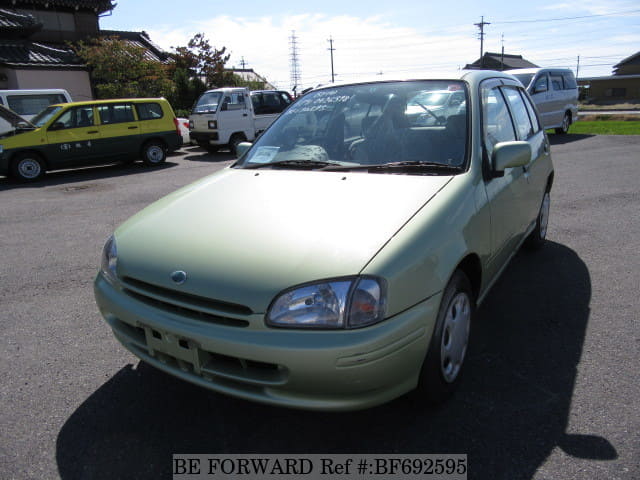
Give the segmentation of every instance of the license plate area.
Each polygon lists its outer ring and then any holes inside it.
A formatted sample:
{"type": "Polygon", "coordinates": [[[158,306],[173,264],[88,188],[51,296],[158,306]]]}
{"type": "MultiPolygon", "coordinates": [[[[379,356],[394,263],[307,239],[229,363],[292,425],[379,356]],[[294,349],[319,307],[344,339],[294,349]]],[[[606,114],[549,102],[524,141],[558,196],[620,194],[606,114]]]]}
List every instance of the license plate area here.
{"type": "Polygon", "coordinates": [[[199,375],[201,372],[201,366],[203,362],[202,351],[195,341],[152,327],[141,325],[145,332],[146,341],[149,354],[164,363],[175,361],[183,371],[192,371],[199,375]]]}

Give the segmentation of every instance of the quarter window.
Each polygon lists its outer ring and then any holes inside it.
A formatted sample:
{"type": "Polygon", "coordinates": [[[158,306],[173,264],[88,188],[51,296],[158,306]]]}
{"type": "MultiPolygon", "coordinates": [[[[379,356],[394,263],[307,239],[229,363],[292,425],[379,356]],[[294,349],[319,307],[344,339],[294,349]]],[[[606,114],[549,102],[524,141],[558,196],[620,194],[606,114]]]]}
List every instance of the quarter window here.
{"type": "Polygon", "coordinates": [[[156,103],[136,103],[135,105],[137,112],[139,120],[150,120],[159,119],[163,117],[163,113],[162,109],[160,105],[156,103]]]}
{"type": "Polygon", "coordinates": [[[102,125],[103,124],[109,124],[131,122],[135,121],[132,105],[130,104],[119,104],[115,103],[111,104],[101,105],[97,107],[102,125]]]}

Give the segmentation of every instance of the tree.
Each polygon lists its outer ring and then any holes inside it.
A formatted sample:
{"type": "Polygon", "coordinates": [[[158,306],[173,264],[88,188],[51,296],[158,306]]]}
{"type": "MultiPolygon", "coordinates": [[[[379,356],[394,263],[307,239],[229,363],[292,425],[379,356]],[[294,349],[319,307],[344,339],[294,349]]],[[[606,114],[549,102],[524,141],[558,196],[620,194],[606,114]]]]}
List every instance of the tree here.
{"type": "Polygon", "coordinates": [[[90,68],[92,81],[98,98],[154,97],[167,97],[171,95],[174,89],[174,85],[168,74],[167,66],[160,62],[145,57],[146,50],[116,37],[102,37],[85,42],[80,42],[72,47],[78,56],[84,60],[90,68]]]}
{"type": "Polygon", "coordinates": [[[209,40],[205,37],[203,33],[198,33],[191,38],[186,46],[176,47],[173,56],[175,61],[174,65],[176,70],[184,69],[190,76],[201,79],[208,88],[212,88],[226,86],[231,79],[232,73],[225,71],[225,65],[231,56],[226,53],[226,47],[218,49],[211,46],[209,40]]]}

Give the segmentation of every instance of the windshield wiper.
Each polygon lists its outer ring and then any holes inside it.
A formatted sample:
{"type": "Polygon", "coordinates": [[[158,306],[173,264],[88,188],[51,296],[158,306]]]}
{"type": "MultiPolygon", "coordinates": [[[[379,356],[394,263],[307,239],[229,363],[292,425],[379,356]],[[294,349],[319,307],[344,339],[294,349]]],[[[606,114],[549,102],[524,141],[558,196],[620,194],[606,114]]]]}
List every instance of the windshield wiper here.
{"type": "Polygon", "coordinates": [[[388,163],[380,164],[349,165],[331,166],[321,169],[329,171],[350,170],[385,171],[403,170],[406,171],[420,171],[433,172],[435,171],[452,172],[456,173],[465,170],[462,166],[449,165],[440,163],[424,161],[400,161],[388,163]]]}
{"type": "Polygon", "coordinates": [[[273,167],[289,167],[306,169],[331,168],[338,168],[342,166],[340,163],[327,161],[307,160],[295,160],[283,160],[274,162],[251,164],[240,167],[246,169],[255,169],[273,167]]]}

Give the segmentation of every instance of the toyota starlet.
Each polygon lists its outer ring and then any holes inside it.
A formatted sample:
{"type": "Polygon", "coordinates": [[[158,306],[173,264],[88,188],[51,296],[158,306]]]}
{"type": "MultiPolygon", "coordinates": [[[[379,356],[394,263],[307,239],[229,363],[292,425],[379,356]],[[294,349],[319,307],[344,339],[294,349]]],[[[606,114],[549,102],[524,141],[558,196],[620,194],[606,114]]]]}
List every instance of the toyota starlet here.
{"type": "Polygon", "coordinates": [[[274,405],[317,410],[354,410],[381,404],[414,390],[428,402],[441,402],[451,395],[461,379],[476,308],[522,244],[538,249],[545,241],[554,173],[548,141],[535,108],[521,84],[511,75],[489,71],[463,71],[451,76],[337,84],[316,88],[294,102],[254,144],[239,144],[237,162],[154,203],[117,228],[104,247],[102,265],[94,283],[97,305],[118,340],[138,358],[172,375],[217,392],[274,405]],[[422,100],[432,92],[456,92],[457,108],[434,110],[422,100]]]}

